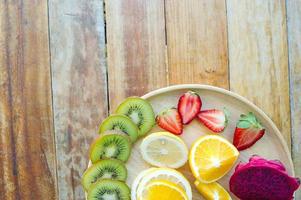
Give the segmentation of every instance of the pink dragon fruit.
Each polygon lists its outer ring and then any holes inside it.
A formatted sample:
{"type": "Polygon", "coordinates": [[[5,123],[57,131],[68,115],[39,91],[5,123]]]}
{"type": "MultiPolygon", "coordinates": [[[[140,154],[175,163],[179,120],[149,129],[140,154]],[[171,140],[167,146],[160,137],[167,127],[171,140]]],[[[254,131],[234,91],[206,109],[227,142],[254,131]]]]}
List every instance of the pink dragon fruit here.
{"type": "Polygon", "coordinates": [[[267,160],[255,155],[250,158],[248,163],[242,163],[238,164],[233,175],[231,176],[230,181],[230,191],[242,200],[289,200],[293,199],[293,195],[300,185],[300,179],[292,177],[288,175],[285,168],[281,162],[277,160],[267,160]]]}

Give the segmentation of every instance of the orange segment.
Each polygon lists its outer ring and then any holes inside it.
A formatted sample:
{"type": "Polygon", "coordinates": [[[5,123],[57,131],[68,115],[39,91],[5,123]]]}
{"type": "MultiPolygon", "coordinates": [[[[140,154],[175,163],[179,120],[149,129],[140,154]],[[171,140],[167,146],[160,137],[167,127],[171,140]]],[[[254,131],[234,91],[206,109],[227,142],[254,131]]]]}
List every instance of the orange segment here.
{"type": "Polygon", "coordinates": [[[166,180],[157,180],[149,183],[145,188],[143,192],[141,197],[138,197],[139,200],[188,200],[187,195],[186,195],[184,190],[181,187],[174,183],[166,180]]]}
{"type": "Polygon", "coordinates": [[[221,185],[216,182],[210,183],[208,184],[199,182],[197,179],[195,182],[195,185],[200,193],[204,196],[206,200],[231,200],[231,198],[229,194],[221,185]]]}
{"type": "Polygon", "coordinates": [[[209,183],[213,182],[219,179],[225,175],[232,167],[236,161],[238,157],[239,153],[237,149],[229,142],[225,139],[219,136],[215,135],[208,135],[198,139],[192,146],[190,152],[189,159],[190,167],[194,175],[198,180],[202,182],[209,183]]]}

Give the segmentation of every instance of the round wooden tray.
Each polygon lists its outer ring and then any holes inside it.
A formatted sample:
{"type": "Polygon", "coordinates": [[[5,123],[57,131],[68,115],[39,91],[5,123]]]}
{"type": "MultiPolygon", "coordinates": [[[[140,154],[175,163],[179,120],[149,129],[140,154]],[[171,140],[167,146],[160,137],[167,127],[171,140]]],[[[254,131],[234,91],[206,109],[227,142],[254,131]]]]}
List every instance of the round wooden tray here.
{"type": "MultiPolygon", "coordinates": [[[[253,112],[261,122],[266,129],[265,135],[255,144],[250,148],[241,152],[237,163],[240,161],[247,162],[250,156],[256,154],[268,159],[278,159],[284,164],[289,174],[294,175],[293,165],[289,150],[280,132],[268,116],[261,110],[248,100],[234,93],[227,90],[207,85],[191,84],[186,84],[182,85],[177,85],[159,89],[151,92],[143,96],[142,98],[146,99],[151,103],[156,114],[166,108],[176,107],[179,98],[185,91],[192,90],[199,94],[202,100],[202,109],[209,109],[213,108],[222,109],[225,107],[230,111],[229,124],[223,133],[219,134],[232,142],[235,125],[239,118],[240,114],[244,113],[253,112]]],[[[141,139],[133,145],[133,149],[129,161],[127,162],[128,176],[127,183],[130,187],[135,178],[141,171],[150,167],[152,167],[142,159],[139,150],[141,139]]],[[[183,134],[180,136],[189,148],[194,140],[203,135],[212,134],[208,129],[195,120],[188,125],[184,126],[183,134]]],[[[184,174],[189,181],[190,181],[193,193],[193,200],[198,200],[203,199],[196,189],[193,183],[195,179],[191,173],[187,162],[186,165],[178,170],[184,174]]],[[[229,179],[233,172],[234,167],[228,174],[218,181],[224,187],[229,191],[229,179]]],[[[156,126],[148,134],[159,131],[163,130],[157,126],[156,126]]],[[[232,193],[231,195],[233,199],[237,199],[232,193]]]]}

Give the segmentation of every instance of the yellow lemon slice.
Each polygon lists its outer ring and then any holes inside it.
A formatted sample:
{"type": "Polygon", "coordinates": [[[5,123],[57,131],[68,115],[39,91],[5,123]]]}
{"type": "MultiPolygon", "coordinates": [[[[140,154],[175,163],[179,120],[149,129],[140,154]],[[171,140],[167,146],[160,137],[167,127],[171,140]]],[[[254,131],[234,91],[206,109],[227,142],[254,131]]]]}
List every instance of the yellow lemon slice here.
{"type": "Polygon", "coordinates": [[[187,162],[188,158],[188,150],[186,144],[178,137],[168,132],[160,132],[151,134],[144,138],[140,146],[140,149],[143,159],[150,164],[159,167],[178,168],[182,166],[187,162]]]}
{"type": "Polygon", "coordinates": [[[221,185],[216,182],[210,183],[209,184],[203,183],[199,182],[201,181],[196,180],[195,183],[194,183],[199,192],[204,196],[206,200],[231,200],[231,196],[229,194],[221,185]]]}
{"type": "Polygon", "coordinates": [[[210,183],[215,181],[219,179],[225,175],[232,167],[236,161],[239,155],[238,150],[229,142],[225,139],[219,136],[215,135],[208,135],[199,138],[192,146],[190,152],[189,157],[189,161],[190,167],[194,176],[200,181],[206,183],[210,183]]]}
{"type": "Polygon", "coordinates": [[[151,168],[144,170],[138,174],[138,175],[135,179],[132,184],[131,191],[131,200],[137,200],[137,190],[139,185],[141,181],[144,177],[145,176],[156,169],[157,168],[151,168]]]}
{"type": "Polygon", "coordinates": [[[165,180],[174,183],[183,189],[187,195],[188,199],[189,200],[193,199],[192,198],[192,192],[191,187],[187,179],[179,172],[173,169],[165,168],[157,168],[144,175],[143,177],[139,183],[136,194],[136,197],[138,197],[142,196],[142,194],[147,185],[151,182],[157,180],[165,180]]]}
{"type": "Polygon", "coordinates": [[[170,181],[164,180],[156,180],[148,183],[144,188],[142,192],[141,196],[138,197],[138,200],[188,200],[188,198],[184,191],[181,187],[174,183],[170,181]]]}

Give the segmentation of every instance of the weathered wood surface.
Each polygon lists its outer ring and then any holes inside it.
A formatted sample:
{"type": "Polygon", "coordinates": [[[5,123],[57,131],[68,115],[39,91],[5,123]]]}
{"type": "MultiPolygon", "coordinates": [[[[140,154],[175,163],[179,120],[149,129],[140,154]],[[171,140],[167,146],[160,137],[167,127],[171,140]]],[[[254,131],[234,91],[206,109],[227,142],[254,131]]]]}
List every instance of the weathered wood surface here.
{"type": "Polygon", "coordinates": [[[170,84],[191,83],[196,83],[209,84],[229,89],[228,68],[227,32],[226,10],[225,1],[217,0],[208,1],[206,0],[189,0],[185,1],[181,0],[166,0],[166,24],[167,42],[168,64],[168,74],[170,84]]]}
{"type": "Polygon", "coordinates": [[[109,87],[110,111],[113,113],[116,107],[125,97],[133,95],[142,95],[146,92],[166,85],[167,81],[165,53],[165,34],[164,11],[164,0],[154,0],[150,1],[140,0],[105,0],[107,34],[107,40],[109,87]]]}
{"type": "MultiPolygon", "coordinates": [[[[292,155],[295,167],[296,175],[301,177],[301,136],[300,132],[301,128],[301,1],[297,0],[291,0],[287,2],[287,16],[288,38],[289,56],[290,76],[291,108],[292,134],[291,138],[292,144],[292,155]]],[[[296,195],[296,199],[301,199],[301,194],[300,189],[296,195]]]]}
{"type": "Polygon", "coordinates": [[[288,57],[286,23],[286,18],[285,1],[276,0],[268,0],[264,1],[258,0],[251,1],[229,0],[227,2],[229,50],[230,90],[238,93],[252,101],[268,114],[278,127],[286,140],[289,147],[291,143],[290,132],[290,112],[289,89],[288,57]]]}
{"type": "Polygon", "coordinates": [[[5,200],[9,200],[56,199],[57,193],[56,165],[55,164],[56,156],[55,151],[52,110],[50,65],[49,60],[47,5],[46,1],[19,0],[15,1],[0,1],[0,199],[5,200]]]}
{"type": "Polygon", "coordinates": [[[84,1],[80,0],[49,0],[50,30],[51,60],[52,72],[53,101],[53,105],[57,160],[58,185],[59,199],[84,199],[84,192],[80,183],[82,175],[88,163],[88,153],[89,147],[92,141],[97,135],[98,124],[107,116],[108,111],[106,69],[105,62],[105,40],[104,31],[103,2],[100,0],[84,1]]]}

